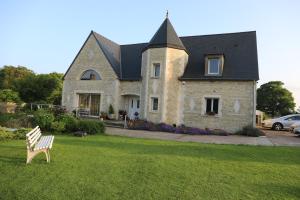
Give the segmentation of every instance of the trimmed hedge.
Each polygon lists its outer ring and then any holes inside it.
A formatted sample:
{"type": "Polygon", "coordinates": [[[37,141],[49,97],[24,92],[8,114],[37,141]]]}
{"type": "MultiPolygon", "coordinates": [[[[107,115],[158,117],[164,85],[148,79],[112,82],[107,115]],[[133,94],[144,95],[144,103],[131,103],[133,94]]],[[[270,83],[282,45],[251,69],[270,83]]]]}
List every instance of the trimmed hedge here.
{"type": "Polygon", "coordinates": [[[84,131],[88,133],[86,134],[94,134],[101,133],[105,133],[105,127],[103,123],[103,122],[91,120],[79,120],[78,127],[76,128],[80,131],[84,131]]]}

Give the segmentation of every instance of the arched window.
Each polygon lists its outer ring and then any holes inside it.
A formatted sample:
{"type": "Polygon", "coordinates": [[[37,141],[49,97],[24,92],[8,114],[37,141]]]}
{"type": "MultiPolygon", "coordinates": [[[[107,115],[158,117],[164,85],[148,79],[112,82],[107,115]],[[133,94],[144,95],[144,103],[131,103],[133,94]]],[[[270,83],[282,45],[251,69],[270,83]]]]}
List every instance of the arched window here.
{"type": "Polygon", "coordinates": [[[87,70],[82,74],[81,79],[82,80],[101,80],[101,78],[99,74],[95,71],[93,70],[87,70]]]}

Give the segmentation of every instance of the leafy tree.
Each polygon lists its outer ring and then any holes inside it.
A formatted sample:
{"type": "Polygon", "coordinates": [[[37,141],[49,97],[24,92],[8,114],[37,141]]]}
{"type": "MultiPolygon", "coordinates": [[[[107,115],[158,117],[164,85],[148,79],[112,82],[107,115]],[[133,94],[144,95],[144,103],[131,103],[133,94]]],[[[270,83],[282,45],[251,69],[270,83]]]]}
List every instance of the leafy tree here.
{"type": "Polygon", "coordinates": [[[43,102],[43,103],[47,102],[48,98],[57,90],[59,91],[61,87],[61,82],[63,81],[56,76],[58,75],[48,74],[41,74],[37,75],[31,75],[17,81],[16,84],[16,88],[19,93],[22,100],[26,102],[43,102]]]}
{"type": "Polygon", "coordinates": [[[0,89],[13,89],[14,91],[16,82],[17,81],[25,77],[30,76],[34,74],[34,72],[30,70],[25,67],[21,66],[16,67],[12,66],[4,66],[4,67],[0,69],[0,89]]]}
{"type": "Polygon", "coordinates": [[[267,83],[260,86],[261,87],[257,89],[257,109],[262,111],[272,116],[283,115],[289,114],[293,112],[295,107],[294,99],[291,92],[287,90],[287,89],[283,87],[284,83],[280,81],[272,81],[267,83]]]}
{"type": "Polygon", "coordinates": [[[5,90],[0,90],[0,102],[16,102],[16,103],[20,102],[19,94],[16,92],[10,89],[3,89],[5,90]]]}
{"type": "Polygon", "coordinates": [[[59,73],[54,72],[49,74],[49,75],[58,82],[58,84],[56,88],[47,99],[47,102],[51,104],[58,105],[60,105],[61,104],[62,94],[63,80],[62,82],[63,76],[65,74],[59,73]]]}

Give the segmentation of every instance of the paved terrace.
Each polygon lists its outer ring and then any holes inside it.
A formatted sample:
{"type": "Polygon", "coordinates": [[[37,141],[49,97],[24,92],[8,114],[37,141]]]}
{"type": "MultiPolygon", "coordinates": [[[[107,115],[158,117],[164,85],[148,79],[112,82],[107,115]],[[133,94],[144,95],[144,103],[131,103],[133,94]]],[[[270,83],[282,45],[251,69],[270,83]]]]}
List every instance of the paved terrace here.
{"type": "Polygon", "coordinates": [[[225,144],[248,145],[252,145],[275,146],[300,146],[300,138],[291,133],[282,131],[283,132],[276,132],[268,130],[263,130],[266,134],[266,136],[260,137],[250,137],[234,135],[229,136],[201,135],[196,135],[178,134],[162,132],[155,132],[139,130],[132,130],[117,128],[107,127],[107,131],[106,131],[108,135],[114,135],[130,137],[139,138],[157,139],[164,140],[169,140],[185,142],[213,143],[216,144],[225,144]]]}

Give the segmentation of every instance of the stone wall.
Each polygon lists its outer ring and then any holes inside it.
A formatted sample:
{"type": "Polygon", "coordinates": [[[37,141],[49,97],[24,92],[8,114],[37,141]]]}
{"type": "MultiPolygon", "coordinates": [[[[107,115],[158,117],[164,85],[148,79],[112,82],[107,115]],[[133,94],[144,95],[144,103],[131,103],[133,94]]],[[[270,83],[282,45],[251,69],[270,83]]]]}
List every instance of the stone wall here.
{"type": "Polygon", "coordinates": [[[203,128],[217,128],[226,130],[231,132],[235,132],[243,127],[247,125],[255,125],[255,95],[256,83],[252,81],[188,81],[184,85],[183,100],[184,103],[182,116],[184,125],[189,126],[203,128]],[[219,109],[219,114],[215,116],[209,116],[205,114],[206,106],[205,97],[215,97],[220,98],[219,109]]]}
{"type": "Polygon", "coordinates": [[[184,50],[180,50],[171,48],[167,48],[166,63],[165,75],[164,90],[163,107],[164,105],[163,112],[162,121],[169,124],[180,124],[181,121],[180,118],[181,113],[180,108],[181,104],[180,103],[180,99],[182,91],[182,82],[177,79],[182,76],[183,73],[188,60],[188,56],[184,50]]]}
{"type": "Polygon", "coordinates": [[[101,103],[100,110],[107,112],[108,110],[109,104],[113,104],[114,109],[118,111],[119,93],[119,81],[115,73],[106,58],[96,41],[93,35],[91,34],[77,57],[65,77],[63,85],[62,105],[66,106],[67,110],[71,111],[77,107],[78,107],[78,93],[101,93],[101,103]],[[80,80],[82,73],[88,69],[92,69],[99,73],[101,80],[80,80]]]}
{"type": "Polygon", "coordinates": [[[119,109],[124,110],[128,110],[129,104],[128,105],[129,99],[129,98],[133,96],[137,96],[141,98],[141,81],[121,81],[120,84],[120,91],[119,98],[120,100],[119,105],[119,109]]]}
{"type": "Polygon", "coordinates": [[[144,118],[148,120],[156,123],[161,122],[162,115],[163,101],[163,90],[165,74],[166,56],[166,48],[152,48],[154,49],[149,49],[143,52],[142,59],[142,70],[141,70],[143,81],[142,79],[141,110],[141,118],[144,118]],[[160,63],[160,78],[152,78],[152,67],[153,63],[160,63]],[[158,97],[159,106],[158,111],[151,111],[151,97],[158,97]]]}

